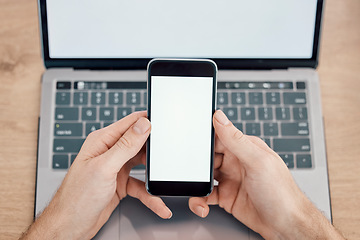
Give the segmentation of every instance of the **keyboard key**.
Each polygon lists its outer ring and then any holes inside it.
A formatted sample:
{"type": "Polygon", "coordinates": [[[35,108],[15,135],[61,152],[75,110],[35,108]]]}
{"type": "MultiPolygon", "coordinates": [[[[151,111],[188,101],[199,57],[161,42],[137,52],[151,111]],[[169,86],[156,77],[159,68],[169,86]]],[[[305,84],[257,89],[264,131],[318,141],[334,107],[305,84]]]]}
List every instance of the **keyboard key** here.
{"type": "Polygon", "coordinates": [[[123,104],[123,93],[119,92],[110,92],[109,95],[109,104],[112,105],[119,105],[123,104]]]}
{"type": "Polygon", "coordinates": [[[249,103],[252,104],[263,104],[263,94],[260,92],[250,92],[249,95],[249,103]]]}
{"type": "Polygon", "coordinates": [[[284,100],[284,104],[306,104],[306,96],[304,92],[293,92],[291,93],[283,93],[284,100]]]}
{"type": "Polygon", "coordinates": [[[114,108],[102,108],[104,107],[100,108],[99,115],[100,120],[111,121],[115,120],[114,119],[114,108]]]}
{"type": "Polygon", "coordinates": [[[57,82],[56,87],[57,89],[62,90],[67,90],[71,89],[71,82],[69,81],[63,81],[61,82],[57,82]]]}
{"type": "Polygon", "coordinates": [[[70,160],[70,164],[74,164],[73,163],[77,156],[77,154],[71,154],[70,160]]]}
{"type": "Polygon", "coordinates": [[[104,122],[103,125],[103,127],[106,127],[114,123],[112,122],[104,122]]]}
{"type": "Polygon", "coordinates": [[[82,120],[96,120],[97,110],[96,108],[91,107],[89,108],[82,108],[82,120]]]}
{"type": "Polygon", "coordinates": [[[134,170],[145,170],[145,165],[144,164],[140,164],[140,165],[135,166],[131,169],[134,170]]]}
{"type": "Polygon", "coordinates": [[[233,93],[231,94],[232,100],[232,104],[245,104],[246,102],[245,93],[241,92],[237,92],[239,93],[233,93]]]}
{"type": "Polygon", "coordinates": [[[249,135],[259,136],[261,135],[260,124],[261,123],[246,123],[246,134],[249,135]]]}
{"type": "Polygon", "coordinates": [[[62,138],[55,138],[54,141],[53,151],[57,153],[78,153],[85,139],[80,138],[78,139],[72,139],[66,138],[68,139],[62,138]]]}
{"type": "Polygon", "coordinates": [[[228,103],[228,93],[222,92],[218,92],[217,95],[217,104],[220,105],[227,105],[228,103]]]}
{"type": "Polygon", "coordinates": [[[145,91],[144,96],[144,105],[147,105],[147,93],[145,91]]]}
{"type": "Polygon", "coordinates": [[[244,132],[243,129],[243,124],[241,123],[234,123],[233,125],[242,132],[244,132]]]}
{"type": "Polygon", "coordinates": [[[88,93],[86,92],[75,92],[74,95],[74,100],[73,98],[74,105],[87,105],[88,103],[88,93]]]}
{"type": "Polygon", "coordinates": [[[85,132],[86,136],[90,134],[92,132],[97,130],[101,128],[100,123],[86,123],[86,125],[85,132]]]}
{"type": "Polygon", "coordinates": [[[67,169],[68,167],[68,156],[66,155],[53,155],[53,159],[52,166],[53,169],[67,169]]]}
{"type": "Polygon", "coordinates": [[[290,139],[284,138],[280,138],[282,139],[273,139],[274,151],[279,152],[299,152],[310,151],[310,140],[307,138],[290,139]]]}
{"type": "Polygon", "coordinates": [[[118,108],[117,111],[117,120],[123,119],[122,118],[127,116],[127,115],[131,114],[132,111],[131,108],[127,107],[123,108],[118,108]]]}
{"type": "Polygon", "coordinates": [[[299,168],[310,168],[312,167],[311,156],[312,155],[306,154],[301,154],[300,156],[300,154],[296,156],[296,167],[299,168]]]}
{"type": "Polygon", "coordinates": [[[299,108],[293,108],[293,116],[295,120],[307,120],[308,116],[307,115],[307,108],[305,107],[301,107],[299,108]]]}
{"type": "Polygon", "coordinates": [[[54,131],[54,135],[57,136],[82,136],[83,129],[82,124],[83,123],[55,123],[54,131]]]}
{"type": "Polygon", "coordinates": [[[289,169],[295,168],[294,167],[294,158],[293,154],[280,154],[279,156],[281,157],[289,169]]]}
{"type": "Polygon", "coordinates": [[[140,100],[140,92],[128,92],[126,95],[126,103],[130,105],[140,105],[141,101],[140,100]]]}
{"type": "Polygon", "coordinates": [[[279,120],[289,120],[290,118],[290,109],[288,108],[283,107],[279,108],[276,108],[276,119],[279,120]]]}
{"type": "Polygon", "coordinates": [[[241,119],[244,120],[255,120],[255,108],[241,108],[241,119]]]}
{"type": "Polygon", "coordinates": [[[77,108],[56,108],[55,113],[55,120],[78,120],[79,118],[79,109],[77,108]]]}
{"type": "Polygon", "coordinates": [[[68,92],[57,92],[56,95],[56,104],[59,105],[69,105],[70,103],[70,93],[68,92]]]}
{"type": "Polygon", "coordinates": [[[224,108],[223,110],[226,115],[227,116],[229,120],[238,120],[238,112],[237,108],[224,108]]]}
{"type": "Polygon", "coordinates": [[[265,123],[263,124],[264,130],[264,136],[278,136],[279,134],[278,128],[278,124],[276,123],[265,123]]]}
{"type": "Polygon", "coordinates": [[[280,93],[276,92],[268,92],[270,93],[266,93],[266,100],[267,104],[280,104],[280,93]]]}
{"type": "Polygon", "coordinates": [[[272,120],[273,118],[273,112],[272,108],[268,107],[266,108],[259,108],[258,111],[258,115],[260,120],[272,120]]]}
{"type": "Polygon", "coordinates": [[[297,82],[296,85],[297,89],[306,89],[306,85],[305,82],[297,82]]]}
{"type": "Polygon", "coordinates": [[[145,107],[135,107],[135,111],[147,111],[147,108],[145,107]]]}
{"type": "Polygon", "coordinates": [[[281,126],[281,132],[283,136],[294,136],[301,135],[305,136],[309,135],[309,131],[308,124],[307,122],[300,122],[296,123],[282,123],[281,126]]]}
{"type": "Polygon", "coordinates": [[[93,92],[91,95],[91,104],[94,105],[105,105],[105,98],[106,96],[105,92],[93,92]]]}

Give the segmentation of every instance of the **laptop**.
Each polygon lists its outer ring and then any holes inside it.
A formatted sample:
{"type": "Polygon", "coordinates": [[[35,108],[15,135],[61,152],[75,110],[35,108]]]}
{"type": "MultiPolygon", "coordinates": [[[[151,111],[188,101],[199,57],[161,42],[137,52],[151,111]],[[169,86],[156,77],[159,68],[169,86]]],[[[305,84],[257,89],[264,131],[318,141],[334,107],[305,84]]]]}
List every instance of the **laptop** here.
{"type": "MultiPolygon", "coordinates": [[[[46,207],[65,176],[86,137],[90,132],[108,125],[135,111],[146,110],[146,65],[152,58],[212,58],[219,67],[217,105],[241,131],[249,135],[259,136],[282,157],[300,188],[331,222],[331,210],[324,134],[318,74],[316,70],[318,63],[319,41],[323,4],[323,0],[296,1],[282,0],[260,0],[256,1],[234,0],[225,1],[203,0],[166,1],[160,0],[145,1],[91,0],[84,1],[62,0],[39,0],[39,9],[43,57],[46,70],[42,77],[41,111],[39,121],[35,216],[46,207]]],[[[135,199],[128,197],[122,200],[110,219],[94,239],[262,239],[259,235],[250,230],[217,206],[212,206],[208,218],[202,219],[189,212],[187,198],[163,198],[173,212],[172,220],[162,220],[135,199]]],[[[138,166],[131,171],[132,176],[144,180],[144,166],[138,166]]]]}

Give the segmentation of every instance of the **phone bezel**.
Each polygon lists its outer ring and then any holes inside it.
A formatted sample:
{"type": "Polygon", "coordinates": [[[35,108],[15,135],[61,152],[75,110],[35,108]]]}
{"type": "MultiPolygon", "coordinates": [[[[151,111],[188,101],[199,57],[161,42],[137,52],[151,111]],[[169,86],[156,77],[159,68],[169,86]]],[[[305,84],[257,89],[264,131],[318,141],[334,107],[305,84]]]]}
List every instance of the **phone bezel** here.
{"type": "MultiPolygon", "coordinates": [[[[147,95],[148,113],[149,120],[151,121],[151,76],[174,76],[197,77],[213,77],[213,85],[212,112],[215,113],[216,103],[217,79],[217,66],[212,60],[202,59],[155,59],[149,62],[148,67],[147,95]]],[[[147,145],[146,160],[146,188],[149,193],[153,195],[164,196],[207,196],[212,192],[213,186],[213,171],[214,157],[215,131],[213,125],[213,121],[211,118],[211,148],[210,178],[210,182],[190,182],[168,181],[150,181],[150,136],[148,139],[146,145],[147,145]]]]}

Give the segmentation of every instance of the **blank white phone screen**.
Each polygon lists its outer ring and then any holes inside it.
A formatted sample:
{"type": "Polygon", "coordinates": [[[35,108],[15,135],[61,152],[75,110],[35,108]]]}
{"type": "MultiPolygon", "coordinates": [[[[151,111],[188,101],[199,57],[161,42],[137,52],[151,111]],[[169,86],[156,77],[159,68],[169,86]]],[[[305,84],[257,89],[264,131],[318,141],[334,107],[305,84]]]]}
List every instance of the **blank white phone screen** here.
{"type": "Polygon", "coordinates": [[[151,76],[151,122],[152,128],[150,136],[150,181],[170,181],[193,182],[210,182],[211,146],[212,113],[213,91],[213,77],[195,77],[151,76]]]}

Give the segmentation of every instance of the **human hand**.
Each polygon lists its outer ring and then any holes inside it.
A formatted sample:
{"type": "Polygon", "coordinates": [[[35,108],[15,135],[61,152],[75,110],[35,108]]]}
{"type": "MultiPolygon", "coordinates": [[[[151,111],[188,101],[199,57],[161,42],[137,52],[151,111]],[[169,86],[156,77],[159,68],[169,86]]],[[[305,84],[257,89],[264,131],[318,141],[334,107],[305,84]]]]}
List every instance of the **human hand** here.
{"type": "Polygon", "coordinates": [[[131,168],[145,162],[145,149],[144,144],[150,133],[151,125],[146,116],[146,112],[136,112],[105,128],[93,132],[88,136],[59,189],[49,205],[30,228],[24,239],[91,239],[106,222],[115,208],[124,197],[128,195],[136,198],[162,218],[167,219],[173,215],[160,198],[149,195],[146,190],[144,183],[129,176],[131,168]]]}
{"type": "Polygon", "coordinates": [[[283,160],[258,137],[244,135],[230,122],[222,111],[216,111],[214,115],[214,126],[217,137],[215,145],[214,176],[219,183],[208,197],[200,198],[196,197],[189,200],[189,208],[200,217],[206,217],[210,211],[208,205],[218,205],[244,224],[261,235],[266,239],[314,239],[318,237],[330,237],[327,239],[342,239],[329,222],[306,197],[297,186],[283,160]]]}

